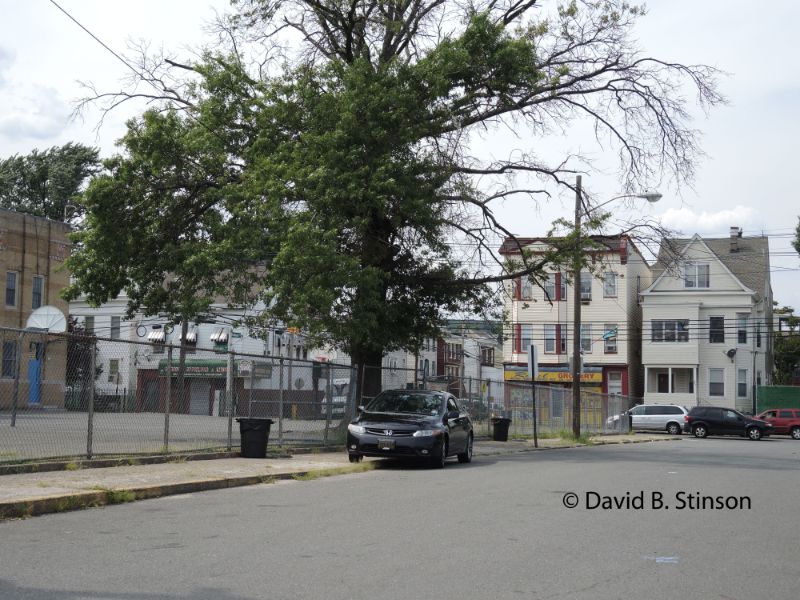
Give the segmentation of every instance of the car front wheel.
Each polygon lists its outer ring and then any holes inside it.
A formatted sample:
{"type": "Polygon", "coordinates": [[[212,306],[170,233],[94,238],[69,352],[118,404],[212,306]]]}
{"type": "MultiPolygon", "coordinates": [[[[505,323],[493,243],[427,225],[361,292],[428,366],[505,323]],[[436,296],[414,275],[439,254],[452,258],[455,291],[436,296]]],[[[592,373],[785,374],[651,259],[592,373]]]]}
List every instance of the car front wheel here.
{"type": "Polygon", "coordinates": [[[707,428],[703,425],[696,425],[692,430],[693,435],[698,438],[703,438],[707,437],[708,433],[707,428]]]}
{"type": "Polygon", "coordinates": [[[762,436],[762,433],[760,429],[756,427],[752,427],[747,430],[747,436],[752,440],[760,440],[762,436]]]}
{"type": "Polygon", "coordinates": [[[792,428],[790,433],[792,438],[796,440],[800,440],[800,426],[796,426],[792,428]]]}
{"type": "Polygon", "coordinates": [[[679,435],[681,432],[681,428],[679,424],[675,423],[669,423],[667,427],[667,432],[671,435],[679,435]]]}
{"type": "Polygon", "coordinates": [[[445,467],[448,450],[448,442],[445,438],[439,451],[432,459],[432,467],[440,469],[445,467]]]}
{"type": "Polygon", "coordinates": [[[458,461],[461,463],[470,463],[472,459],[473,453],[473,436],[471,433],[468,438],[466,447],[464,452],[458,455],[458,461]]]}

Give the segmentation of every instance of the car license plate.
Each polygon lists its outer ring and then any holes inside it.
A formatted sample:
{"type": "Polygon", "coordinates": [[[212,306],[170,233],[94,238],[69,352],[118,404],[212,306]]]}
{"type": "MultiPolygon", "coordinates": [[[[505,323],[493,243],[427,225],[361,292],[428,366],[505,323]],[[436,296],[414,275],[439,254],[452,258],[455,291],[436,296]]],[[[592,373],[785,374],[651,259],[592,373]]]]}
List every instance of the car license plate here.
{"type": "Polygon", "coordinates": [[[395,446],[395,441],[391,439],[386,439],[378,438],[378,446],[379,450],[394,450],[395,446]]]}

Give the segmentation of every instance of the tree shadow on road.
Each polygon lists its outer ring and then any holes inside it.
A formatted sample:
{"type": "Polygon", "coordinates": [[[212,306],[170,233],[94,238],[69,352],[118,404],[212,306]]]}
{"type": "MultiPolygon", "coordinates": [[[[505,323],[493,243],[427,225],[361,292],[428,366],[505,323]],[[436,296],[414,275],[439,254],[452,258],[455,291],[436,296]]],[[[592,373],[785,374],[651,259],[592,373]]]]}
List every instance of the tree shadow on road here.
{"type": "Polygon", "coordinates": [[[20,585],[5,579],[0,579],[0,598],[17,599],[78,600],[221,600],[251,600],[252,596],[242,596],[220,588],[196,588],[177,595],[160,592],[156,593],[142,592],[71,590],[58,590],[20,585]]]}

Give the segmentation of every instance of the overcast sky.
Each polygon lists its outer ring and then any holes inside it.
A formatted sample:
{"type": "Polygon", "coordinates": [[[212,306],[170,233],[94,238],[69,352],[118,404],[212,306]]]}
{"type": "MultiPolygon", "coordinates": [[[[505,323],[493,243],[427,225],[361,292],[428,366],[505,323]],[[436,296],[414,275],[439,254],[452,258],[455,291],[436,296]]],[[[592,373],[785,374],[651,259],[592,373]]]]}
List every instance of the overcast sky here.
{"type": "MultiPolygon", "coordinates": [[[[800,307],[800,260],[789,244],[800,213],[792,167],[800,154],[800,70],[793,65],[800,46],[795,29],[800,20],[800,1],[776,0],[762,4],[725,0],[653,0],[635,32],[645,53],[659,58],[715,66],[730,74],[721,80],[721,89],[731,104],[715,109],[708,118],[698,111],[695,126],[703,132],[702,144],[707,156],[698,166],[694,189],[658,189],[665,197],[657,204],[640,208],[639,214],[660,218],[665,225],[688,235],[727,236],[730,226],[742,227],[745,235],[769,235],[774,295],[779,304],[800,307]]],[[[69,120],[76,99],[84,94],[77,81],[90,81],[103,91],[120,89],[120,80],[129,74],[126,67],[47,0],[0,0],[0,158],[75,141],[100,147],[102,156],[110,155],[132,111],[116,110],[97,132],[98,113],[88,113],[83,121],[69,120]]],[[[227,9],[228,1],[188,0],[57,0],[60,5],[111,48],[123,54],[130,40],[146,40],[188,59],[191,48],[204,40],[203,28],[217,10],[227,9]]],[[[554,218],[571,216],[572,200],[567,195],[535,209],[510,202],[499,212],[514,225],[514,233],[525,236],[543,235],[554,218]]],[[[601,200],[620,193],[613,175],[585,174],[584,181],[601,200]]],[[[592,144],[578,129],[564,141],[574,150],[583,150],[592,144]]]]}

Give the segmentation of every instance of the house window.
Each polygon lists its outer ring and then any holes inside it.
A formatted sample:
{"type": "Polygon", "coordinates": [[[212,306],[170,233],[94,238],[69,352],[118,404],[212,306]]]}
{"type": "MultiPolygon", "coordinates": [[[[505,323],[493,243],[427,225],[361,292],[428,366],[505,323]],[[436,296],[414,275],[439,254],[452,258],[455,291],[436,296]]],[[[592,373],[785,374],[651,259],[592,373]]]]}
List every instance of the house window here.
{"type": "Polygon", "coordinates": [[[544,282],[544,288],[546,299],[552,300],[556,300],[560,299],[556,296],[556,287],[555,274],[548,274],[544,282]]]}
{"type": "Polygon", "coordinates": [[[757,348],[761,348],[761,322],[757,323],[756,334],[756,344],[757,348]]]}
{"type": "Polygon", "coordinates": [[[617,354],[617,335],[618,331],[616,322],[612,324],[606,323],[604,326],[603,340],[604,338],[604,354],[617,354]]]}
{"type": "Polygon", "coordinates": [[[724,317],[709,317],[709,343],[725,343],[724,317]]]}
{"type": "Polygon", "coordinates": [[[581,334],[581,351],[584,353],[592,353],[592,339],[591,324],[581,324],[580,332],[581,334]]]}
{"type": "Polygon", "coordinates": [[[521,277],[521,290],[520,295],[522,300],[528,300],[532,299],[532,283],[529,277],[521,277]]]}
{"type": "Polygon", "coordinates": [[[494,366],[494,348],[488,347],[481,347],[481,364],[485,366],[494,366]]]}
{"type": "Polygon", "coordinates": [[[558,342],[559,353],[563,354],[567,352],[567,347],[566,324],[558,325],[556,331],[558,342]]]}
{"type": "Polygon", "coordinates": [[[591,273],[580,273],[580,293],[582,301],[590,301],[592,293],[592,277],[591,273]]]}
{"type": "Polygon", "coordinates": [[[566,282],[566,278],[564,274],[560,273],[554,273],[546,276],[544,283],[544,288],[546,293],[546,297],[553,301],[566,301],[567,297],[566,282]]]}
{"type": "Polygon", "coordinates": [[[528,347],[532,344],[533,332],[533,325],[529,324],[522,324],[521,329],[521,343],[520,352],[528,352],[528,347]]]}
{"type": "Polygon", "coordinates": [[[148,333],[147,339],[152,345],[152,354],[163,354],[165,349],[164,345],[166,341],[166,336],[165,331],[159,327],[158,329],[154,329],[148,333]]]}
{"type": "Polygon", "coordinates": [[[748,396],[747,389],[747,377],[748,373],[747,369],[737,369],[737,398],[745,398],[748,396]]]}
{"type": "Polygon", "coordinates": [[[17,273],[9,271],[7,272],[6,287],[6,297],[5,302],[6,306],[12,307],[16,306],[17,273]]]}
{"type": "Polygon", "coordinates": [[[197,343],[197,330],[191,330],[187,331],[185,339],[183,341],[183,345],[185,348],[185,354],[192,354],[196,353],[197,343]]]}
{"type": "Polygon", "coordinates": [[[121,317],[117,316],[111,316],[111,322],[110,335],[111,339],[120,339],[121,335],[120,333],[121,327],[121,317]]]}
{"type": "Polygon", "coordinates": [[[94,335],[95,325],[95,320],[93,316],[85,316],[84,319],[84,331],[85,335],[94,335]]]}
{"type": "Polygon", "coordinates": [[[684,264],[684,278],[685,288],[709,288],[710,275],[709,264],[695,263],[689,262],[684,264]]]}
{"type": "Polygon", "coordinates": [[[43,303],[43,287],[44,278],[39,275],[34,275],[32,282],[32,309],[37,309],[41,307],[43,303]]]}
{"type": "Polygon", "coordinates": [[[740,344],[747,344],[747,337],[748,315],[744,314],[738,314],[737,317],[737,342],[740,344]]]}
{"type": "Polygon", "coordinates": [[[447,344],[446,349],[447,359],[450,361],[460,361],[463,353],[463,349],[461,344],[447,344]]]}
{"type": "Polygon", "coordinates": [[[556,326],[545,324],[544,327],[544,353],[555,354],[556,352],[556,326]]]}
{"type": "Polygon", "coordinates": [[[716,397],[724,397],[724,369],[711,368],[713,369],[709,369],[709,396],[716,397]]]}
{"type": "Polygon", "coordinates": [[[15,375],[16,349],[16,342],[9,342],[7,341],[3,343],[2,370],[2,377],[7,378],[13,378],[15,375]]]}
{"type": "Polygon", "coordinates": [[[688,342],[689,338],[688,333],[688,320],[651,320],[651,342],[688,342]]]}
{"type": "Polygon", "coordinates": [[[119,359],[110,359],[109,362],[108,378],[108,382],[111,383],[119,384],[119,359]]]}
{"type": "Polygon", "coordinates": [[[617,274],[612,272],[606,272],[604,275],[603,290],[604,288],[604,297],[617,297],[617,274]]]}

